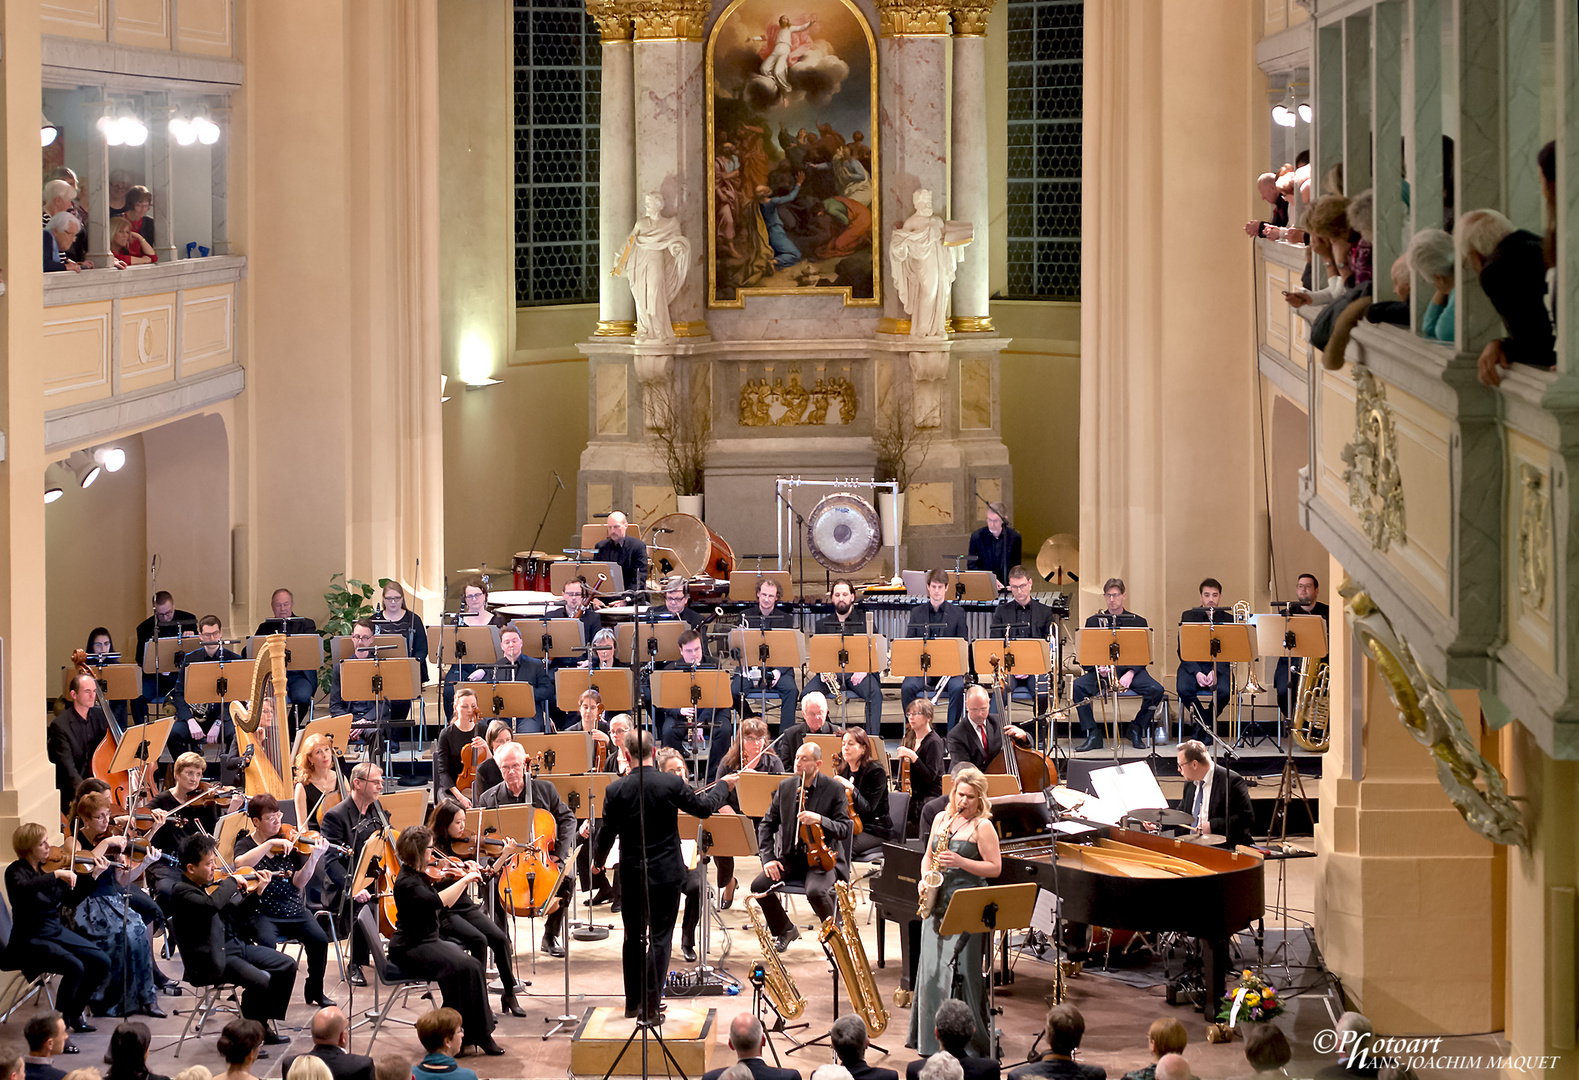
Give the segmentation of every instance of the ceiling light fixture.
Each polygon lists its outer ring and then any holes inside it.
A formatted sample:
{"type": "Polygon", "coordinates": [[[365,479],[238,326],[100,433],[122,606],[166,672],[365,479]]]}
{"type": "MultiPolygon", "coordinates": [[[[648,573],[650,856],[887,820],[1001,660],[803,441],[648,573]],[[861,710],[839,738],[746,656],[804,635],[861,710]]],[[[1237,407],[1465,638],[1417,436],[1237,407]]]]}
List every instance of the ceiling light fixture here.
{"type": "Polygon", "coordinates": [[[65,463],[66,467],[74,474],[80,487],[85,489],[91,486],[104,469],[87,450],[79,450],[71,453],[65,463]]]}

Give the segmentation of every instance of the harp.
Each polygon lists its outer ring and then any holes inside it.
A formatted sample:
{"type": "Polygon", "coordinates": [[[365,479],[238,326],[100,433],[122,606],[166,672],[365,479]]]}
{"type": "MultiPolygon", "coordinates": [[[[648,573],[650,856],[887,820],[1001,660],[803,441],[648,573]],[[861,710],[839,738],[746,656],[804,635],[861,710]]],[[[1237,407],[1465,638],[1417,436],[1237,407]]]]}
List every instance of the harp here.
{"type": "Polygon", "coordinates": [[[293,798],[293,787],[287,764],[288,751],[284,731],[280,723],[287,707],[286,672],[286,634],[274,634],[267,637],[257,653],[253,680],[247,704],[236,701],[230,704],[231,715],[236,727],[237,750],[245,762],[243,789],[248,796],[267,792],[283,802],[293,798]]]}

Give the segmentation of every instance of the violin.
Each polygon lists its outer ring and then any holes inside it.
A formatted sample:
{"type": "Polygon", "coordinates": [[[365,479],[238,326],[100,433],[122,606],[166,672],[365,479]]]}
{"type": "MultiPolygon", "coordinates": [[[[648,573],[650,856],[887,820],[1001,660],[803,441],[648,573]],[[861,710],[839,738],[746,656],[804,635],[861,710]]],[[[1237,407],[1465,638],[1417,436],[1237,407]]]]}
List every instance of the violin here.
{"type": "Polygon", "coordinates": [[[468,742],[461,752],[461,771],[456,780],[454,786],[458,791],[469,794],[476,784],[478,768],[482,760],[486,760],[491,756],[487,750],[479,750],[473,742],[468,742]]]}
{"type": "MultiPolygon", "coordinates": [[[[303,831],[288,823],[282,823],[277,836],[289,842],[297,853],[309,856],[323,839],[320,831],[303,831]]],[[[350,848],[342,845],[326,843],[328,849],[345,855],[349,857],[352,853],[350,848]]]]}
{"type": "Polygon", "coordinates": [[[196,807],[219,802],[228,803],[245,794],[240,789],[233,787],[223,787],[211,782],[202,782],[187,799],[179,803],[177,809],[196,807]]]}
{"type": "Polygon", "coordinates": [[[475,836],[463,833],[462,836],[451,841],[449,847],[458,856],[475,856],[479,854],[486,857],[499,858],[510,848],[517,845],[513,839],[490,835],[482,837],[480,846],[475,836]]]}
{"type": "Polygon", "coordinates": [[[261,893],[264,887],[264,879],[260,871],[252,867],[238,867],[230,871],[219,870],[206,887],[209,892],[213,892],[228,878],[236,881],[243,892],[253,895],[261,893]]]}
{"type": "MultiPolygon", "coordinates": [[[[808,865],[826,872],[834,870],[836,863],[835,855],[828,846],[821,823],[812,823],[799,825],[799,833],[802,844],[805,848],[808,865]]],[[[808,785],[802,783],[800,792],[799,811],[804,812],[808,785]]]]}
{"type": "Polygon", "coordinates": [[[40,868],[43,872],[50,873],[62,869],[69,869],[78,874],[91,873],[95,870],[95,858],[92,852],[79,850],[72,852],[68,858],[65,846],[51,845],[47,856],[40,868]]]}

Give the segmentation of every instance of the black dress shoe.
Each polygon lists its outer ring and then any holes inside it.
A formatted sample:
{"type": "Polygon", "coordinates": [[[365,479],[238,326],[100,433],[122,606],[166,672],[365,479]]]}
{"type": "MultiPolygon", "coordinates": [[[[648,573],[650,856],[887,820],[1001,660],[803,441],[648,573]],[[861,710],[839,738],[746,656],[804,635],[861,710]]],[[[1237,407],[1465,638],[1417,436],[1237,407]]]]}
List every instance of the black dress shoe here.
{"type": "Polygon", "coordinates": [[[257,1058],[261,1060],[270,1057],[269,1051],[260,1048],[257,1052],[257,1058]]]}
{"type": "Polygon", "coordinates": [[[61,1053],[74,1055],[80,1053],[80,1048],[74,1043],[68,1040],[64,1045],[61,1053]]]}
{"type": "Polygon", "coordinates": [[[98,1029],[87,1023],[83,1017],[79,1016],[67,1020],[68,1027],[73,1031],[79,1033],[93,1033],[98,1029]]]}
{"type": "Polygon", "coordinates": [[[264,1045],[284,1045],[290,1042],[289,1038],[280,1034],[276,1030],[268,1029],[265,1033],[263,1040],[264,1045]]]}
{"type": "Polygon", "coordinates": [[[611,901],[610,908],[611,914],[619,914],[622,910],[622,901],[617,897],[611,901]]]}
{"type": "Polygon", "coordinates": [[[504,1056],[505,1050],[501,1047],[490,1037],[485,1037],[485,1041],[477,1044],[486,1056],[504,1056]]]}
{"type": "Polygon", "coordinates": [[[525,1017],[527,1014],[514,997],[501,998],[501,1010],[509,1015],[517,1017],[525,1017]]]}
{"type": "Polygon", "coordinates": [[[138,1010],[141,1014],[149,1017],[162,1019],[168,1017],[167,1013],[155,1003],[151,1003],[138,1010]]]}
{"type": "Polygon", "coordinates": [[[695,962],[697,958],[694,943],[686,940],[682,940],[681,949],[681,955],[686,962],[695,962]]]}
{"type": "Polygon", "coordinates": [[[565,949],[558,939],[545,936],[542,943],[542,950],[550,956],[557,958],[563,958],[565,955],[565,949]]]}
{"type": "Polygon", "coordinates": [[[1137,749],[1146,749],[1147,745],[1145,736],[1138,730],[1132,727],[1129,732],[1130,741],[1132,746],[1137,749]]]}
{"type": "Polygon", "coordinates": [[[1104,740],[1101,734],[1095,733],[1090,735],[1077,747],[1075,752],[1080,753],[1101,749],[1104,747],[1104,740]]]}
{"type": "Polygon", "coordinates": [[[797,927],[791,925],[782,933],[775,936],[775,945],[779,953],[785,953],[790,945],[801,936],[797,927]]]}
{"type": "Polygon", "coordinates": [[[354,966],[350,968],[347,978],[347,981],[351,986],[364,987],[368,985],[363,971],[360,966],[354,966]]]}
{"type": "Polygon", "coordinates": [[[305,999],[308,1004],[322,1008],[335,1007],[337,1003],[332,999],[329,998],[320,991],[316,996],[306,996],[305,999]]]}

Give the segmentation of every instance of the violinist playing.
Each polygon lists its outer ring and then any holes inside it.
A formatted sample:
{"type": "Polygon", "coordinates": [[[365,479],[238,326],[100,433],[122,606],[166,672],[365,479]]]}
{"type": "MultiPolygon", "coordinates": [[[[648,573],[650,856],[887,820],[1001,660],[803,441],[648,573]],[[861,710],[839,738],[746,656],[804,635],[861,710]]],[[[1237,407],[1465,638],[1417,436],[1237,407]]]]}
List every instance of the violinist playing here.
{"type": "Polygon", "coordinates": [[[865,859],[878,852],[885,841],[892,839],[893,830],[888,801],[889,787],[887,771],[873,757],[870,739],[866,731],[856,727],[849,727],[842,736],[841,757],[836,774],[840,782],[849,792],[862,827],[861,832],[853,837],[851,855],[852,859],[865,859]]]}
{"type": "Polygon", "coordinates": [[[126,853],[130,840],[111,831],[112,800],[108,794],[93,792],[81,797],[74,808],[83,849],[106,860],[107,870],[90,875],[93,882],[75,911],[75,922],[80,931],[110,957],[109,977],[97,987],[91,1002],[96,1015],[123,1016],[138,1013],[162,1019],[167,1014],[158,1006],[155,963],[148,928],[129,899],[128,890],[150,865],[160,859],[159,849],[143,840],[134,852],[126,853]]]}
{"type": "MultiPolygon", "coordinates": [[[[516,980],[513,969],[513,949],[507,933],[488,916],[469,891],[464,891],[440,915],[439,926],[440,936],[461,946],[486,970],[488,953],[491,948],[502,985],[501,1006],[503,1012],[519,1017],[526,1016],[516,997],[516,980]]],[[[476,858],[476,850],[465,856],[456,851],[457,845],[473,839],[465,833],[466,820],[461,804],[452,799],[444,799],[429,815],[428,828],[433,832],[433,851],[437,856],[458,862],[476,858]]],[[[485,887],[492,879],[484,877],[485,887]]]]}
{"type": "Polygon", "coordinates": [[[477,765],[477,778],[473,788],[478,795],[501,783],[503,778],[495,757],[502,746],[513,739],[513,727],[505,720],[492,720],[487,727],[486,741],[489,755],[477,765]]]}
{"type": "Polygon", "coordinates": [[[110,968],[110,957],[90,940],[64,927],[62,909],[79,903],[94,888],[93,874],[102,872],[109,864],[103,857],[82,853],[76,873],[69,864],[60,869],[43,869],[52,852],[44,825],[24,822],[13,833],[13,848],[18,858],[4,871],[6,890],[12,910],[13,924],[8,946],[4,954],[5,968],[17,970],[30,979],[47,972],[61,975],[56,1004],[72,1032],[89,1033],[96,1029],[85,1022],[82,1011],[94,989],[105,981],[110,968]]]}
{"type": "MultiPolygon", "coordinates": [[[[787,771],[782,761],[774,751],[768,748],[768,726],[762,718],[753,717],[743,719],[738,726],[735,739],[719,765],[721,773],[740,772],[752,772],[781,775],[787,771]]],[[[732,904],[737,884],[734,874],[735,862],[734,856],[713,856],[721,891],[720,909],[728,909],[732,904]]],[[[720,808],[720,813],[741,813],[738,790],[731,788],[725,805],[720,808]]],[[[760,818],[753,821],[753,829],[760,824],[760,818]]]]}
{"type": "Polygon", "coordinates": [[[454,905],[482,874],[474,867],[452,877],[429,878],[433,833],[425,826],[413,826],[402,831],[395,845],[402,869],[392,888],[398,913],[396,929],[389,945],[389,956],[407,972],[420,972],[439,983],[444,1006],[455,1009],[462,1015],[465,1043],[493,1057],[504,1053],[490,1035],[496,1021],[487,1001],[485,965],[454,942],[443,940],[440,933],[444,910],[454,905]]]}
{"type": "Polygon", "coordinates": [[[269,870],[246,869],[242,874],[251,879],[248,885],[227,871],[221,874],[216,842],[211,836],[200,834],[190,837],[181,851],[182,875],[171,890],[171,921],[187,978],[195,987],[228,982],[242,987],[240,1011],[243,1018],[256,1021],[265,1027],[264,1043],[274,1045],[290,1041],[275,1031],[272,1022],[285,1016],[297,971],[297,961],[281,952],[246,942],[236,930],[247,899],[268,886],[273,876],[269,870]]]}
{"type": "Polygon", "coordinates": [[[774,886],[782,882],[804,881],[807,899],[821,921],[835,915],[834,881],[850,877],[845,845],[851,834],[845,789],[839,781],[820,772],[823,751],[818,743],[804,742],[795,755],[795,772],[778,786],[772,803],[758,826],[758,842],[764,868],[751,885],[752,894],[761,894],[760,907],[781,954],[801,935],[785,913],[774,886]],[[810,863],[807,845],[801,834],[819,825],[825,845],[833,851],[834,868],[825,870],[810,863]]]}
{"type": "Polygon", "coordinates": [[[305,854],[298,843],[294,827],[283,827],[283,818],[277,798],[266,792],[253,795],[247,803],[251,829],[236,836],[234,865],[270,871],[271,879],[248,907],[244,916],[256,944],[275,949],[281,941],[300,941],[307,960],[307,975],[304,985],[304,1000],[311,1005],[326,1007],[336,1004],[323,993],[329,939],[322,925],[306,908],[303,891],[329,847],[321,835],[313,836],[305,854]]]}
{"type": "Polygon", "coordinates": [[[934,708],[930,700],[919,696],[911,704],[907,712],[906,731],[901,744],[894,752],[894,757],[902,761],[901,772],[908,780],[910,799],[905,832],[906,838],[918,835],[923,807],[932,800],[941,797],[945,757],[943,740],[934,729],[934,708]]]}
{"type": "Polygon", "coordinates": [[[478,760],[491,756],[488,745],[478,725],[479,710],[475,692],[470,688],[462,688],[456,692],[454,701],[455,709],[453,718],[439,735],[434,745],[433,768],[437,780],[437,800],[454,799],[465,810],[473,807],[471,784],[463,791],[457,784],[464,770],[463,753],[469,746],[479,756],[478,760]]]}
{"type": "MultiPolygon", "coordinates": [[[[187,751],[175,758],[173,769],[175,787],[161,793],[150,802],[151,807],[172,815],[152,836],[153,841],[163,852],[178,853],[189,838],[205,833],[212,834],[221,815],[241,810],[246,797],[239,792],[230,793],[225,803],[215,797],[205,797],[205,793],[216,789],[204,789],[203,774],[206,764],[202,754],[187,751]]],[[[161,860],[153,864],[146,873],[150,888],[157,900],[166,905],[171,891],[180,874],[179,869],[161,860]]]]}

